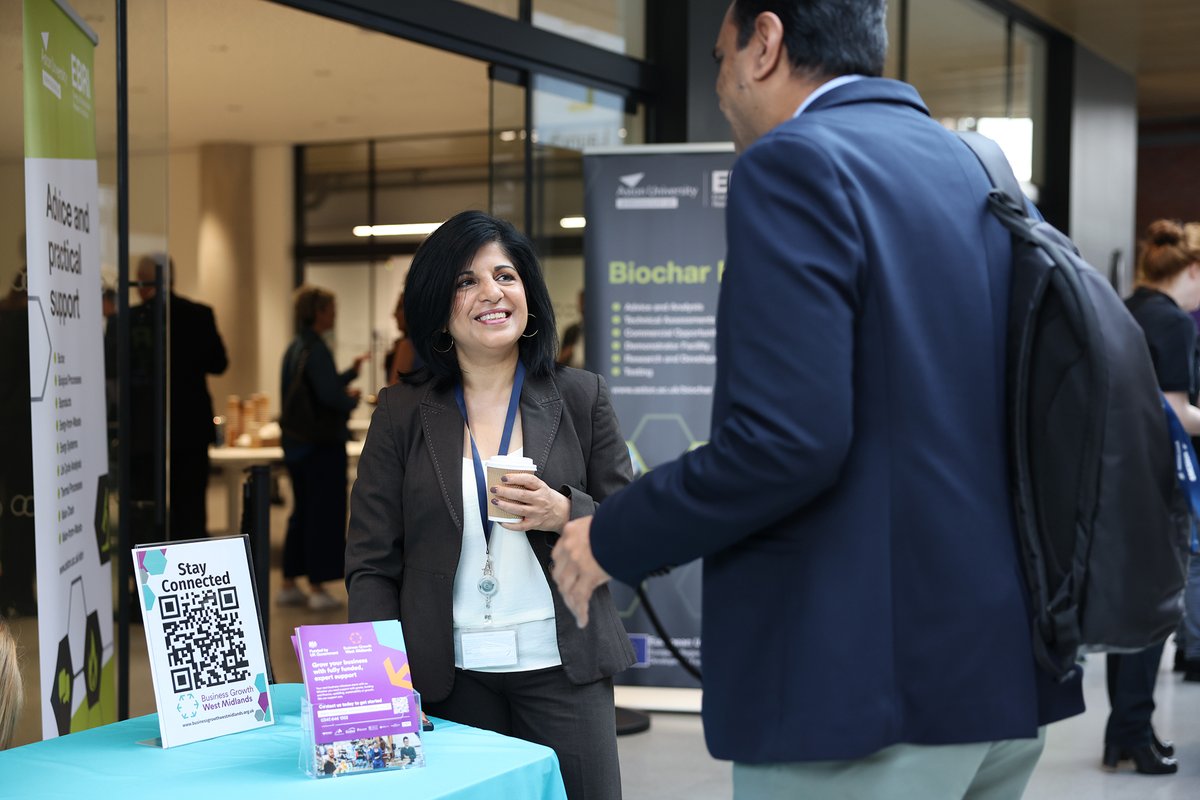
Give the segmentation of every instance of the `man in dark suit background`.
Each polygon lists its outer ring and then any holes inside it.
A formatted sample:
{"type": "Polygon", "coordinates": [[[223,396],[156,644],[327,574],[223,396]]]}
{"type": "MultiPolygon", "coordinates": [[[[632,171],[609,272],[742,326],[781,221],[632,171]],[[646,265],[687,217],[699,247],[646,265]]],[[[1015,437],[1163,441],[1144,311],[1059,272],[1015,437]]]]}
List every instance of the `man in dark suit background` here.
{"type": "MultiPolygon", "coordinates": [[[[156,268],[165,269],[164,281],[170,288],[166,320],[169,344],[169,460],[170,536],[174,540],[207,536],[206,493],[209,469],[208,446],[214,442],[213,407],[206,376],[223,374],[228,366],[227,354],[216,325],[212,307],[180,297],[174,290],[174,261],[165,254],[156,253],[142,257],[137,266],[138,291],[143,303],[132,310],[131,325],[134,351],[153,346],[153,318],[151,313],[156,298],[155,279],[156,268]]],[[[142,411],[135,414],[135,424],[144,434],[152,423],[152,392],[135,390],[135,403],[142,411]]],[[[151,446],[152,436],[135,435],[135,450],[151,446]]],[[[134,352],[135,374],[140,360],[134,352]]],[[[134,481],[144,487],[153,487],[144,481],[134,481]]]]}
{"type": "Polygon", "coordinates": [[[728,264],[721,289],[711,442],[644,476],[600,505],[594,517],[570,522],[554,552],[555,577],[581,624],[587,624],[586,597],[611,575],[636,586],[653,569],[704,557],[704,722],[710,752],[734,762],[734,797],[1019,798],[1042,750],[1042,725],[1083,710],[1079,678],[1055,686],[1035,665],[1006,474],[1004,390],[1005,330],[1011,257],[1010,237],[986,212],[988,180],[972,153],[932,119],[913,87],[880,78],[886,44],[884,0],[736,0],[727,13],[716,44],[718,97],[740,153],[731,178],[727,215],[728,264]]]}

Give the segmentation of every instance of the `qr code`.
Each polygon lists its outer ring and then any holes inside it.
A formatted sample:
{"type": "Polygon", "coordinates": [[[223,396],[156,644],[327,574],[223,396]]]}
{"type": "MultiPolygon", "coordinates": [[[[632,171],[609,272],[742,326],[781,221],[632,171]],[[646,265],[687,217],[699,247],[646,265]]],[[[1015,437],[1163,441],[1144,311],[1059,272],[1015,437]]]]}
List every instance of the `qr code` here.
{"type": "Polygon", "coordinates": [[[241,616],[236,587],[231,586],[194,593],[166,595],[159,598],[168,662],[173,688],[176,693],[218,686],[250,678],[244,625],[241,616]]]}

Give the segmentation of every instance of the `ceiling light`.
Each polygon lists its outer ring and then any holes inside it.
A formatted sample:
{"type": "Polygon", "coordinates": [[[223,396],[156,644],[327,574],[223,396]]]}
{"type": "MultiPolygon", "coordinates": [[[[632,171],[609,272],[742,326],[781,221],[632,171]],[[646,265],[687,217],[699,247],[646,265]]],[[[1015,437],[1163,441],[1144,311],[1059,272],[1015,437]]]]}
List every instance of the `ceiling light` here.
{"type": "Polygon", "coordinates": [[[513,130],[504,130],[499,133],[499,139],[504,142],[511,142],[516,140],[517,136],[517,132],[513,130]]]}
{"type": "Polygon", "coordinates": [[[353,233],[357,237],[380,236],[418,236],[430,234],[440,226],[442,222],[428,222],[424,223],[392,224],[370,226],[366,225],[354,226],[353,233]]]}
{"type": "Polygon", "coordinates": [[[562,228],[567,229],[581,229],[585,227],[586,223],[585,217],[581,216],[568,216],[560,219],[559,223],[562,228]]]}

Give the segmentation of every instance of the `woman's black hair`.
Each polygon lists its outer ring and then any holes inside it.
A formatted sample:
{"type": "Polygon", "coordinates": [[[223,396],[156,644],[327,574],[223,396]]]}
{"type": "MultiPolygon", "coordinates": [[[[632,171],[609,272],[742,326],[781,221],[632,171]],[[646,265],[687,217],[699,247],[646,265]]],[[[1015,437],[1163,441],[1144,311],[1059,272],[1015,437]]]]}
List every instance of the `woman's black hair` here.
{"type": "Polygon", "coordinates": [[[431,376],[444,385],[461,382],[461,369],[447,329],[454,304],[458,275],[471,264],[479,250],[491,243],[496,243],[511,261],[524,287],[529,316],[525,336],[519,339],[519,353],[528,373],[534,376],[548,375],[554,370],[558,347],[557,329],[553,307],[541,268],[530,241],[510,223],[479,211],[465,211],[457,214],[438,227],[419,247],[414,257],[405,282],[404,306],[409,338],[425,367],[401,378],[407,383],[418,383],[431,376]]]}

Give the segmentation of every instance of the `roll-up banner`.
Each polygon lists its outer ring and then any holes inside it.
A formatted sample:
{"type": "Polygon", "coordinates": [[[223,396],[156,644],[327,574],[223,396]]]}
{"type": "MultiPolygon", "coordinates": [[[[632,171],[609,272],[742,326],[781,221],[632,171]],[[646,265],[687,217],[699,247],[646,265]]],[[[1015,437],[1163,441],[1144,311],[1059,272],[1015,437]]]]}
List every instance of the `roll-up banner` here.
{"type": "MultiPolygon", "coordinates": [[[[645,472],[708,440],[716,364],[715,315],[725,255],[724,212],[729,174],[734,158],[733,145],[668,145],[585,150],[584,159],[585,193],[585,359],[587,368],[606,377],[636,473],[645,472]]],[[[619,684],[661,687],[698,687],[698,683],[678,665],[653,629],[634,590],[614,582],[613,594],[637,655],[637,665],[616,678],[619,684]]],[[[676,647],[693,662],[700,665],[700,561],[691,562],[643,584],[652,605],[676,647]]]]}
{"type": "Polygon", "coordinates": [[[109,536],[104,365],[99,244],[99,214],[93,84],[93,52],[98,38],[64,1],[24,0],[23,39],[25,165],[30,375],[41,701],[44,738],[48,738],[116,721],[113,643],[111,544],[109,536]]]}

